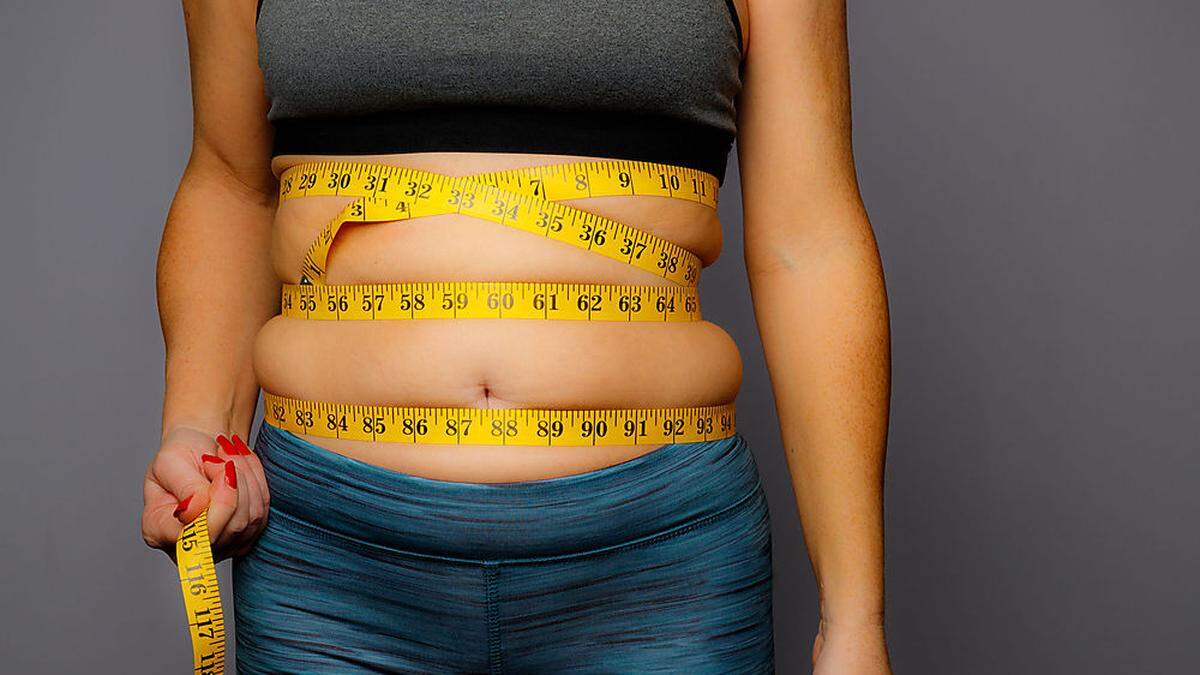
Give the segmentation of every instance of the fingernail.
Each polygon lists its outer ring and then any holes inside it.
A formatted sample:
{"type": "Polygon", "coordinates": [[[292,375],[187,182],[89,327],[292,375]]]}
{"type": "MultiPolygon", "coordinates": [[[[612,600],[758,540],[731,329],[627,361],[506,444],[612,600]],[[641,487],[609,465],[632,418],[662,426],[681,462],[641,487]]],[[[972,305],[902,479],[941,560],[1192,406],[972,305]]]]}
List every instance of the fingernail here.
{"type": "Polygon", "coordinates": [[[221,448],[228,454],[238,454],[231,441],[227,437],[222,434],[219,434],[216,439],[221,448]]]}
{"type": "Polygon", "coordinates": [[[252,454],[250,449],[246,443],[236,434],[232,434],[232,438],[235,447],[241,451],[241,454],[248,455],[252,454]]]}
{"type": "Polygon", "coordinates": [[[202,454],[201,457],[202,461],[208,463],[224,463],[225,460],[215,455],[207,454],[202,454]]]}
{"type": "Polygon", "coordinates": [[[177,518],[185,511],[190,503],[192,496],[188,496],[188,497],[180,501],[178,505],[173,514],[177,518]]]}
{"type": "Polygon", "coordinates": [[[225,467],[225,479],[230,488],[237,489],[237,478],[236,467],[232,461],[227,461],[225,467]]]}

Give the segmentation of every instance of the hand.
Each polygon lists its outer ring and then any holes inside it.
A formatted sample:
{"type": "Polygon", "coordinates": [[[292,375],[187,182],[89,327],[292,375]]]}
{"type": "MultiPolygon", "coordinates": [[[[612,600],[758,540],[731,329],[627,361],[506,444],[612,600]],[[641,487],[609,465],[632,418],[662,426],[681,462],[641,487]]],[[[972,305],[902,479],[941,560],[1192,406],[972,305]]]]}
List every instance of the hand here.
{"type": "Polygon", "coordinates": [[[175,561],[175,545],[181,529],[208,507],[208,525],[215,563],[228,557],[246,555],[266,525],[269,506],[269,494],[263,469],[257,457],[235,433],[231,439],[219,433],[215,438],[209,432],[177,425],[165,435],[159,450],[147,469],[144,482],[143,539],[148,546],[161,549],[175,561]]]}
{"type": "Polygon", "coordinates": [[[890,675],[891,671],[887,652],[883,626],[879,623],[867,623],[852,625],[828,623],[822,619],[813,648],[813,675],[890,675]]]}

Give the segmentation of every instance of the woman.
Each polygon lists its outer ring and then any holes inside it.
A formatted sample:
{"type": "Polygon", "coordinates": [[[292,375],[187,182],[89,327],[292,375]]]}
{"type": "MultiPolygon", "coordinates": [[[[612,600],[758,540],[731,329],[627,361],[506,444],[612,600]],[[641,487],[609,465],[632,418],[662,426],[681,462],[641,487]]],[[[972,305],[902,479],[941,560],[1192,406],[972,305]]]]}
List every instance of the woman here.
{"type": "Polygon", "coordinates": [[[836,0],[668,0],[662,3],[481,3],[451,0],[430,5],[302,0],[184,0],[194,99],[193,148],[165,227],[157,280],[167,355],[162,444],[146,475],[143,532],[148,545],[170,550],[181,528],[206,508],[216,557],[233,557],[238,671],[760,672],[773,670],[768,514],[751,453],[731,422],[742,363],[727,333],[700,318],[694,291],[698,270],[716,260],[722,239],[714,201],[735,131],[744,199],[746,263],[804,530],[819,584],[821,623],[812,654],[818,673],[887,673],[882,621],[881,475],[888,400],[887,316],[878,253],[857,189],[850,145],[844,5],[836,0]],[[245,443],[261,386],[267,413],[252,450],[245,443]]]}

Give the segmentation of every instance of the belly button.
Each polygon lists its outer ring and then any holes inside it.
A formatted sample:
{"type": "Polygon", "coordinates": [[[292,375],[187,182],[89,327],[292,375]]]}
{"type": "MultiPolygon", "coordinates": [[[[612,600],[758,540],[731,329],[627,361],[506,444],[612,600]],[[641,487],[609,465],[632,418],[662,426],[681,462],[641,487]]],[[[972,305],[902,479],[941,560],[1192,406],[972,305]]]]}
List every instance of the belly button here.
{"type": "Polygon", "coordinates": [[[478,408],[487,409],[491,407],[492,399],[492,392],[485,382],[478,385],[478,389],[474,406],[478,408]]]}
{"type": "Polygon", "coordinates": [[[496,396],[493,390],[486,384],[480,384],[475,407],[486,409],[505,409],[514,407],[510,402],[496,396]]]}

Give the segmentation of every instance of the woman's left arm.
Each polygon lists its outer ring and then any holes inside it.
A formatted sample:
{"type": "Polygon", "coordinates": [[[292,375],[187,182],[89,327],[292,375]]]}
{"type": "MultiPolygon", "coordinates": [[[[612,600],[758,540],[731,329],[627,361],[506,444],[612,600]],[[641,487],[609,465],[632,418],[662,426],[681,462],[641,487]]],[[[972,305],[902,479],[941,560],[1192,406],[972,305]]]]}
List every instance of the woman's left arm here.
{"type": "Polygon", "coordinates": [[[814,645],[815,673],[886,673],[889,669],[883,631],[883,572],[882,479],[888,416],[890,368],[887,304],[879,254],[859,192],[851,146],[845,0],[750,0],[744,86],[739,105],[738,155],[744,203],[745,258],[756,315],[769,370],[799,512],[820,595],[821,628],[814,645]]]}

